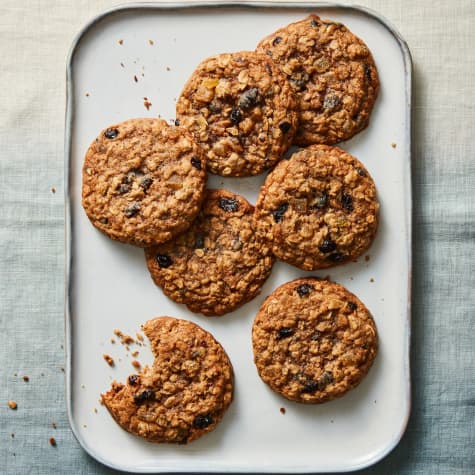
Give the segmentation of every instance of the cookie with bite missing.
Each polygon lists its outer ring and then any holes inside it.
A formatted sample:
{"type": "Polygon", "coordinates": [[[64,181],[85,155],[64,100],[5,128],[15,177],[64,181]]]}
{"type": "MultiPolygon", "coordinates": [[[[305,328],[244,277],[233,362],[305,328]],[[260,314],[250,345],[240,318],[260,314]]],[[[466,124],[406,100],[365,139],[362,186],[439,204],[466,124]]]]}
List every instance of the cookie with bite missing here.
{"type": "Polygon", "coordinates": [[[334,21],[322,19],[315,15],[310,15],[304,19],[281,28],[263,39],[257,46],[256,51],[267,55],[275,61],[288,79],[297,98],[299,125],[294,141],[297,145],[326,144],[334,144],[349,139],[368,126],[372,110],[379,91],[379,77],[373,57],[367,45],[344,25],[334,21]]]}
{"type": "Polygon", "coordinates": [[[114,381],[110,390],[102,394],[102,401],[116,422],[125,430],[151,442],[185,444],[195,440],[214,429],[223,417],[233,398],[233,371],[231,363],[224,349],[211,334],[192,322],[170,317],[158,317],[145,323],[142,328],[149,340],[155,359],[151,367],[147,366],[137,374],[130,375],[125,383],[114,381]]]}
{"type": "Polygon", "coordinates": [[[168,297],[178,303],[186,304],[191,311],[210,316],[219,316],[233,311],[256,296],[270,273],[275,259],[269,248],[255,233],[253,225],[253,216],[254,208],[244,197],[226,190],[207,190],[202,209],[190,228],[172,241],[145,249],[147,266],[154,281],[168,297]]]}
{"type": "Polygon", "coordinates": [[[284,284],[275,290],[263,303],[255,319],[252,330],[252,340],[255,363],[260,377],[273,390],[289,400],[304,403],[323,403],[342,396],[361,382],[371,367],[377,353],[378,341],[375,323],[369,311],[357,297],[339,284],[315,278],[301,278],[284,284]]]}
{"type": "Polygon", "coordinates": [[[206,181],[206,160],[201,150],[187,131],[181,127],[170,126],[163,119],[133,119],[110,126],[102,131],[87,150],[82,171],[82,203],[87,216],[95,227],[112,239],[142,247],[165,242],[187,229],[198,213],[204,196],[206,181]]]}

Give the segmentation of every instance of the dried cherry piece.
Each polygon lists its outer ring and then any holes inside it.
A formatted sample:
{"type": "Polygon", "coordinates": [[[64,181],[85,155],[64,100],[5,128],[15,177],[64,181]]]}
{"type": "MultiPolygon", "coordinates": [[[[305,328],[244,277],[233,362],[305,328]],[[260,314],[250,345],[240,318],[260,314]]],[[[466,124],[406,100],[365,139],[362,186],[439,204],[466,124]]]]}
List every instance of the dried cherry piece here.
{"type": "Polygon", "coordinates": [[[239,208],[239,204],[237,200],[232,198],[220,197],[218,201],[218,203],[219,207],[225,211],[230,212],[234,212],[238,210],[239,208]]]}
{"type": "Polygon", "coordinates": [[[288,203],[284,203],[277,208],[277,209],[272,212],[273,218],[274,216],[274,221],[277,223],[281,221],[282,221],[283,216],[287,210],[288,208],[288,203]]]}
{"type": "Polygon", "coordinates": [[[193,427],[197,429],[204,429],[206,428],[213,423],[213,419],[211,415],[207,414],[203,414],[205,415],[200,415],[196,416],[193,422],[193,427]]]}
{"type": "Polygon", "coordinates": [[[157,262],[160,268],[167,268],[173,263],[172,259],[168,256],[167,255],[157,254],[156,259],[157,262]]]}

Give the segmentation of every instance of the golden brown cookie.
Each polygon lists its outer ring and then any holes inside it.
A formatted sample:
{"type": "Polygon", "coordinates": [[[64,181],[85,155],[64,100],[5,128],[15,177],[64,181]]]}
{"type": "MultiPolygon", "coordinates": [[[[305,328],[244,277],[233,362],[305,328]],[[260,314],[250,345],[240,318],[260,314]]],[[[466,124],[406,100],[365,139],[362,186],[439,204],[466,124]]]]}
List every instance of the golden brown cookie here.
{"type": "Polygon", "coordinates": [[[280,259],[304,270],[313,270],[326,268],[354,260],[358,257],[370,246],[377,231],[379,205],[373,180],[364,166],[357,159],[341,149],[324,145],[314,145],[293,154],[290,159],[281,161],[268,176],[260,190],[256,206],[254,223],[257,232],[271,248],[272,252],[280,259]]]}
{"type": "Polygon", "coordinates": [[[210,333],[191,322],[170,317],[158,317],[143,324],[143,330],[150,341],[155,358],[152,366],[130,376],[125,384],[114,381],[110,390],[102,395],[102,402],[119,425],[125,430],[152,442],[186,444],[213,430],[222,418],[233,398],[233,370],[226,352],[210,333]]]}
{"type": "Polygon", "coordinates": [[[296,94],[298,104],[299,126],[294,141],[298,145],[309,145],[317,143],[334,144],[348,139],[367,127],[372,109],[379,90],[379,80],[377,70],[370,51],[364,42],[340,23],[321,19],[315,15],[311,15],[304,19],[288,25],[263,39],[259,44],[256,50],[269,56],[277,63],[288,78],[296,94]]]}
{"type": "Polygon", "coordinates": [[[224,176],[243,176],[256,175],[273,166],[281,157],[291,144],[296,128],[297,121],[295,109],[296,104],[293,92],[285,76],[267,56],[251,52],[221,54],[204,60],[196,69],[184,87],[176,105],[177,117],[180,124],[187,127],[206,152],[208,169],[212,173],[224,176]]]}
{"type": "Polygon", "coordinates": [[[191,311],[210,316],[222,315],[232,311],[255,297],[271,271],[274,259],[268,247],[256,237],[252,224],[252,220],[254,208],[241,196],[225,190],[208,190],[201,212],[188,230],[172,241],[145,250],[148,268],[155,283],[162,288],[165,294],[176,302],[186,304],[191,311]]]}
{"type": "Polygon", "coordinates": [[[302,278],[284,284],[275,290],[263,303],[253,324],[252,338],[255,363],[261,379],[275,391],[290,400],[306,403],[322,403],[339,397],[359,384],[369,370],[377,353],[378,343],[376,328],[372,316],[360,300],[341,285],[316,278],[302,278]]]}
{"type": "Polygon", "coordinates": [[[83,167],[82,203],[87,215],[94,226],[113,239],[143,247],[167,241],[187,228],[198,213],[203,199],[206,182],[205,159],[202,152],[185,129],[168,125],[165,121],[157,119],[133,119],[111,126],[101,132],[87,151],[83,167]]]}

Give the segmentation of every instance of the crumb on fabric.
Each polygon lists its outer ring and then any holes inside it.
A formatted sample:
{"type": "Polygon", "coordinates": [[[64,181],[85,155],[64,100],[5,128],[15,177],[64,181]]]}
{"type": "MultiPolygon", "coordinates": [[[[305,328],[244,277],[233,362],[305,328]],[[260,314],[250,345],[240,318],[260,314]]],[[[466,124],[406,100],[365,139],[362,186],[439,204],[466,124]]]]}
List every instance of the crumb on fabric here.
{"type": "Polygon", "coordinates": [[[375,279],[374,278],[370,278],[369,281],[373,283],[374,281],[375,283],[375,279]]]}
{"type": "Polygon", "coordinates": [[[57,426],[56,422],[53,421],[51,424],[52,428],[55,429],[57,428],[57,426]]]}
{"type": "Polygon", "coordinates": [[[139,369],[141,368],[141,363],[139,361],[135,360],[134,359],[131,363],[134,368],[139,369]]]}
{"type": "Polygon", "coordinates": [[[140,351],[136,350],[131,353],[131,354],[133,357],[137,357],[139,354],[139,352],[140,351]]]}
{"type": "Polygon", "coordinates": [[[148,42],[150,45],[154,45],[154,41],[151,39],[149,39],[148,42]]]}
{"type": "Polygon", "coordinates": [[[138,79],[136,75],[134,75],[134,78],[133,78],[135,82],[138,82],[138,79]]]}
{"type": "Polygon", "coordinates": [[[286,409],[283,407],[280,408],[280,413],[283,414],[285,414],[286,413],[286,409]]]}
{"type": "Polygon", "coordinates": [[[171,71],[171,69],[168,65],[166,68],[166,71],[171,71]]]}
{"type": "Polygon", "coordinates": [[[15,410],[19,407],[18,406],[16,402],[12,400],[10,400],[9,402],[8,400],[8,405],[10,409],[15,410]]]}
{"type": "Polygon", "coordinates": [[[49,440],[50,445],[54,447],[57,445],[56,440],[54,437],[50,437],[49,440]]]}
{"type": "Polygon", "coordinates": [[[51,187],[51,193],[55,194],[56,192],[56,191],[55,187],[51,187]]]}
{"type": "Polygon", "coordinates": [[[118,42],[119,45],[123,45],[123,39],[119,39],[118,42]]]}
{"type": "Polygon", "coordinates": [[[391,145],[392,148],[396,148],[397,146],[398,145],[394,142],[392,142],[391,145]]]}
{"type": "Polygon", "coordinates": [[[22,379],[24,380],[22,381],[29,382],[29,376],[25,375],[24,375],[22,379]]]}

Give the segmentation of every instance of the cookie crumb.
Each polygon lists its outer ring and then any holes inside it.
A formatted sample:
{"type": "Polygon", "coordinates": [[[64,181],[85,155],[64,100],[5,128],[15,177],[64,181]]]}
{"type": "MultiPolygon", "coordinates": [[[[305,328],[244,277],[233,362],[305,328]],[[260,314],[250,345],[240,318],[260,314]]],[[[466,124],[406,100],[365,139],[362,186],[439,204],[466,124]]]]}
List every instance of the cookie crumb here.
{"type": "Polygon", "coordinates": [[[370,255],[366,255],[365,257],[365,261],[368,262],[370,261],[370,255]]]}
{"type": "Polygon", "coordinates": [[[134,75],[134,81],[137,82],[138,82],[138,79],[136,75],[134,75]]]}
{"type": "Polygon", "coordinates": [[[376,281],[375,280],[374,278],[370,278],[369,281],[370,282],[372,283],[376,281]]]}
{"type": "Polygon", "coordinates": [[[25,375],[24,375],[22,379],[24,380],[22,381],[29,382],[29,376],[25,375]]]}
{"type": "Polygon", "coordinates": [[[54,437],[50,437],[49,440],[50,445],[54,447],[57,445],[56,441],[54,437]]]}
{"type": "Polygon", "coordinates": [[[397,146],[398,145],[394,142],[392,142],[391,145],[392,148],[396,148],[397,146]]]}
{"type": "Polygon", "coordinates": [[[121,62],[120,65],[123,69],[125,66],[123,62],[121,62]]]}
{"type": "Polygon", "coordinates": [[[98,411],[97,408],[95,408],[93,409],[94,413],[96,413],[97,415],[98,411]]]}
{"type": "Polygon", "coordinates": [[[55,194],[56,193],[56,189],[53,187],[51,187],[51,191],[50,189],[51,193],[55,194]]]}
{"type": "Polygon", "coordinates": [[[134,368],[139,369],[141,368],[141,363],[139,361],[135,360],[134,359],[131,363],[134,368]]]}
{"type": "Polygon", "coordinates": [[[168,65],[166,68],[166,71],[171,71],[171,69],[168,65]]]}
{"type": "Polygon", "coordinates": [[[152,105],[152,103],[150,101],[146,100],[144,100],[144,106],[148,111],[152,105]]]}
{"type": "Polygon", "coordinates": [[[16,402],[12,400],[10,400],[9,402],[8,400],[8,405],[10,409],[15,410],[16,410],[18,406],[16,402]]]}
{"type": "Polygon", "coordinates": [[[153,46],[154,44],[154,42],[151,38],[150,40],[149,38],[148,43],[153,46]]]}
{"type": "Polygon", "coordinates": [[[135,341],[130,335],[125,334],[119,329],[115,329],[113,333],[120,339],[121,344],[126,345],[128,345],[136,342],[135,341]]]}
{"type": "Polygon", "coordinates": [[[137,340],[141,341],[142,343],[144,340],[144,336],[142,334],[138,333],[136,333],[136,336],[137,340]]]}
{"type": "Polygon", "coordinates": [[[282,407],[278,410],[280,410],[280,413],[284,415],[286,413],[286,409],[283,407],[282,407]]]}
{"type": "Polygon", "coordinates": [[[133,357],[137,357],[139,354],[139,352],[140,351],[136,350],[131,353],[131,354],[133,357]]]}
{"type": "Polygon", "coordinates": [[[13,433],[11,433],[11,438],[14,438],[15,436],[15,434],[13,433]]]}
{"type": "Polygon", "coordinates": [[[85,95],[86,97],[90,97],[90,93],[86,92],[85,95]]]}
{"type": "Polygon", "coordinates": [[[119,39],[118,42],[119,45],[123,45],[123,39],[119,39]]]}
{"type": "Polygon", "coordinates": [[[115,344],[116,342],[114,338],[111,338],[110,341],[111,344],[115,344]]]}
{"type": "Polygon", "coordinates": [[[57,428],[56,422],[53,421],[51,424],[52,428],[55,429],[57,428]]]}
{"type": "Polygon", "coordinates": [[[103,354],[103,357],[104,359],[107,363],[111,367],[115,365],[113,358],[109,355],[107,354],[103,354]]]}

